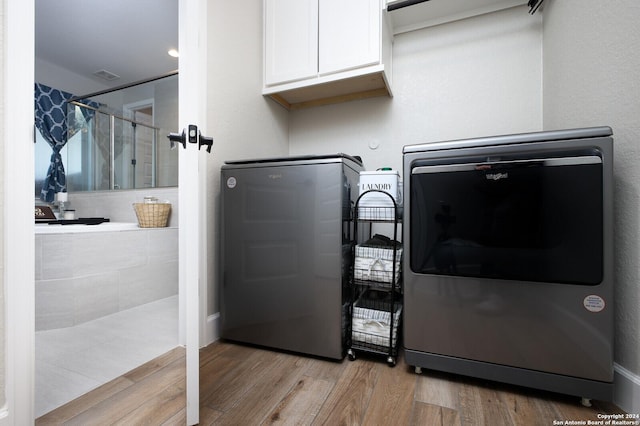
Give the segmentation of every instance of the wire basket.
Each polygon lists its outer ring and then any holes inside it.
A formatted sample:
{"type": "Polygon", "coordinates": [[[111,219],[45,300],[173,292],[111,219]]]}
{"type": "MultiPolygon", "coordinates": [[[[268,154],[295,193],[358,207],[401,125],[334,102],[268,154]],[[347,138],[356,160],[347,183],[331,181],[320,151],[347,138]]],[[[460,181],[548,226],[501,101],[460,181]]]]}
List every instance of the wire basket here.
{"type": "Polygon", "coordinates": [[[165,227],[167,226],[169,214],[171,210],[171,203],[134,203],[133,205],[138,221],[139,227],[144,228],[165,227]]]}
{"type": "Polygon", "coordinates": [[[352,345],[357,348],[378,351],[384,353],[389,352],[388,347],[392,348],[394,354],[398,343],[399,329],[402,312],[402,303],[398,300],[393,300],[394,296],[390,293],[370,289],[363,293],[354,304],[352,319],[352,345]]]}
{"type": "Polygon", "coordinates": [[[356,245],[354,265],[354,278],[356,282],[361,281],[371,281],[390,284],[399,282],[401,265],[402,249],[398,247],[394,252],[394,248],[375,247],[356,245]],[[395,266],[394,263],[394,255],[395,253],[395,266]]]}

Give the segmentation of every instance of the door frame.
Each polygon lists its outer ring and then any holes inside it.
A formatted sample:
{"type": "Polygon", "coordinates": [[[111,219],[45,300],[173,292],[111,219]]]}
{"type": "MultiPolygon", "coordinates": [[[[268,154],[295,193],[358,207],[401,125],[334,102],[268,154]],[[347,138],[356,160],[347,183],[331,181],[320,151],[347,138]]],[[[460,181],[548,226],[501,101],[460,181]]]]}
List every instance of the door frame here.
{"type": "MultiPolygon", "coordinates": [[[[0,426],[34,423],[35,349],[35,232],[32,216],[34,201],[33,193],[34,159],[33,147],[34,125],[33,107],[35,24],[35,0],[2,0],[4,8],[2,30],[4,64],[2,73],[4,97],[2,112],[4,141],[29,141],[30,143],[3,143],[4,154],[1,189],[3,193],[3,267],[5,335],[4,358],[4,376],[5,404],[0,407],[0,426]]],[[[205,312],[201,312],[199,297],[206,297],[206,240],[200,235],[206,235],[205,217],[202,213],[205,200],[199,196],[206,193],[206,158],[191,147],[191,154],[181,153],[180,174],[192,173],[192,165],[197,164],[195,181],[190,175],[179,177],[179,181],[196,182],[179,186],[180,207],[198,205],[194,210],[182,210],[179,221],[180,227],[185,222],[196,223],[187,230],[180,229],[179,255],[180,263],[180,335],[185,337],[187,365],[187,424],[197,424],[199,420],[199,324],[206,323],[205,312]],[[190,257],[190,253],[196,253],[197,265],[190,257]]],[[[198,55],[206,50],[206,0],[179,0],[179,35],[181,51],[180,65],[181,79],[193,78],[180,86],[180,123],[185,122],[188,115],[193,122],[206,123],[206,99],[201,84],[206,81],[206,55],[198,55]],[[195,100],[183,99],[183,88],[185,96],[196,96],[195,100]]]]}
{"type": "MultiPolygon", "coordinates": [[[[136,112],[146,108],[151,108],[152,113],[151,118],[152,120],[150,124],[153,128],[155,125],[155,101],[154,97],[149,99],[145,99],[123,105],[123,117],[130,119],[132,122],[136,122],[136,112]]],[[[152,140],[152,168],[151,185],[154,186],[157,184],[157,171],[156,169],[158,157],[156,148],[153,144],[166,143],[165,139],[160,139],[160,136],[156,130],[152,129],[154,133],[152,140]]],[[[136,164],[133,170],[133,188],[137,188],[138,182],[136,182],[139,165],[144,167],[144,163],[139,163],[140,158],[137,155],[137,125],[133,131],[132,146],[132,150],[133,156],[136,160],[136,164]]]]}
{"type": "Polygon", "coordinates": [[[2,109],[3,119],[3,175],[2,180],[3,202],[3,267],[5,335],[4,358],[5,404],[0,410],[0,425],[32,424],[34,419],[35,302],[35,227],[33,219],[34,198],[33,191],[34,167],[34,117],[33,113],[34,73],[35,15],[34,0],[2,0],[4,4],[3,23],[3,88],[4,96],[2,109]]]}

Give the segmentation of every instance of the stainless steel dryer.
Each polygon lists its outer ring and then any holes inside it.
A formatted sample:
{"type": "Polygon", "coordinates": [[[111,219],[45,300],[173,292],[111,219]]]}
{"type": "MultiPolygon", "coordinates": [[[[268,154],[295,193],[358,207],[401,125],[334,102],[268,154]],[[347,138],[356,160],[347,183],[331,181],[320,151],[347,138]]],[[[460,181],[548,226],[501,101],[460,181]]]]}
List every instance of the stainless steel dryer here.
{"type": "Polygon", "coordinates": [[[404,147],[405,230],[404,286],[405,296],[404,339],[406,362],[413,366],[455,373],[601,400],[612,399],[614,306],[613,293],[613,142],[611,128],[601,127],[492,137],[409,146],[404,147]]]}
{"type": "Polygon", "coordinates": [[[345,357],[349,302],[348,278],[353,230],[351,211],[358,194],[357,183],[362,164],[360,160],[343,154],[295,157],[226,162],[221,171],[222,225],[221,253],[222,259],[221,311],[222,337],[231,340],[337,359],[345,357]]]}

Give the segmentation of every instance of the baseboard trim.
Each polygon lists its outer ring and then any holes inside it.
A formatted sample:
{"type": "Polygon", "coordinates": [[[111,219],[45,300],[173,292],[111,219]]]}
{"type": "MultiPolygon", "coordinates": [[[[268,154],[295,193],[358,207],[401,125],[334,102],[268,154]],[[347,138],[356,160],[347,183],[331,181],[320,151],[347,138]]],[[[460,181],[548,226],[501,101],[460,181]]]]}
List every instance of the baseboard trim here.
{"type": "Polygon", "coordinates": [[[635,414],[640,413],[640,376],[636,375],[618,364],[614,364],[614,403],[627,413],[631,413],[635,414]]]}
{"type": "Polygon", "coordinates": [[[204,347],[220,339],[220,312],[208,316],[206,320],[205,330],[203,334],[201,343],[201,347],[204,347]]]}

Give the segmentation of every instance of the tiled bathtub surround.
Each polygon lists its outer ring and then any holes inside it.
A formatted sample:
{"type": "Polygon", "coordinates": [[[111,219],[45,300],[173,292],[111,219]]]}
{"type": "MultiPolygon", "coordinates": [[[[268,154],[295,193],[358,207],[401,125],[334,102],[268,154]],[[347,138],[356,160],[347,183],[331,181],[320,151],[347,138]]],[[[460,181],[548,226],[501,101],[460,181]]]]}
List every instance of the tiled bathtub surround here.
{"type": "Polygon", "coordinates": [[[36,250],[35,274],[36,282],[36,330],[46,330],[74,326],[97,318],[178,294],[178,228],[140,228],[131,230],[96,232],[87,232],[36,234],[35,246],[36,250]]]}
{"type": "Polygon", "coordinates": [[[108,218],[113,222],[130,222],[137,223],[137,218],[133,207],[133,203],[142,202],[145,196],[153,196],[157,198],[161,201],[168,201],[172,204],[168,226],[178,226],[178,188],[174,187],[168,188],[160,188],[118,191],[73,192],[69,193],[68,197],[71,207],[76,210],[76,217],[104,217],[108,218]]]}

